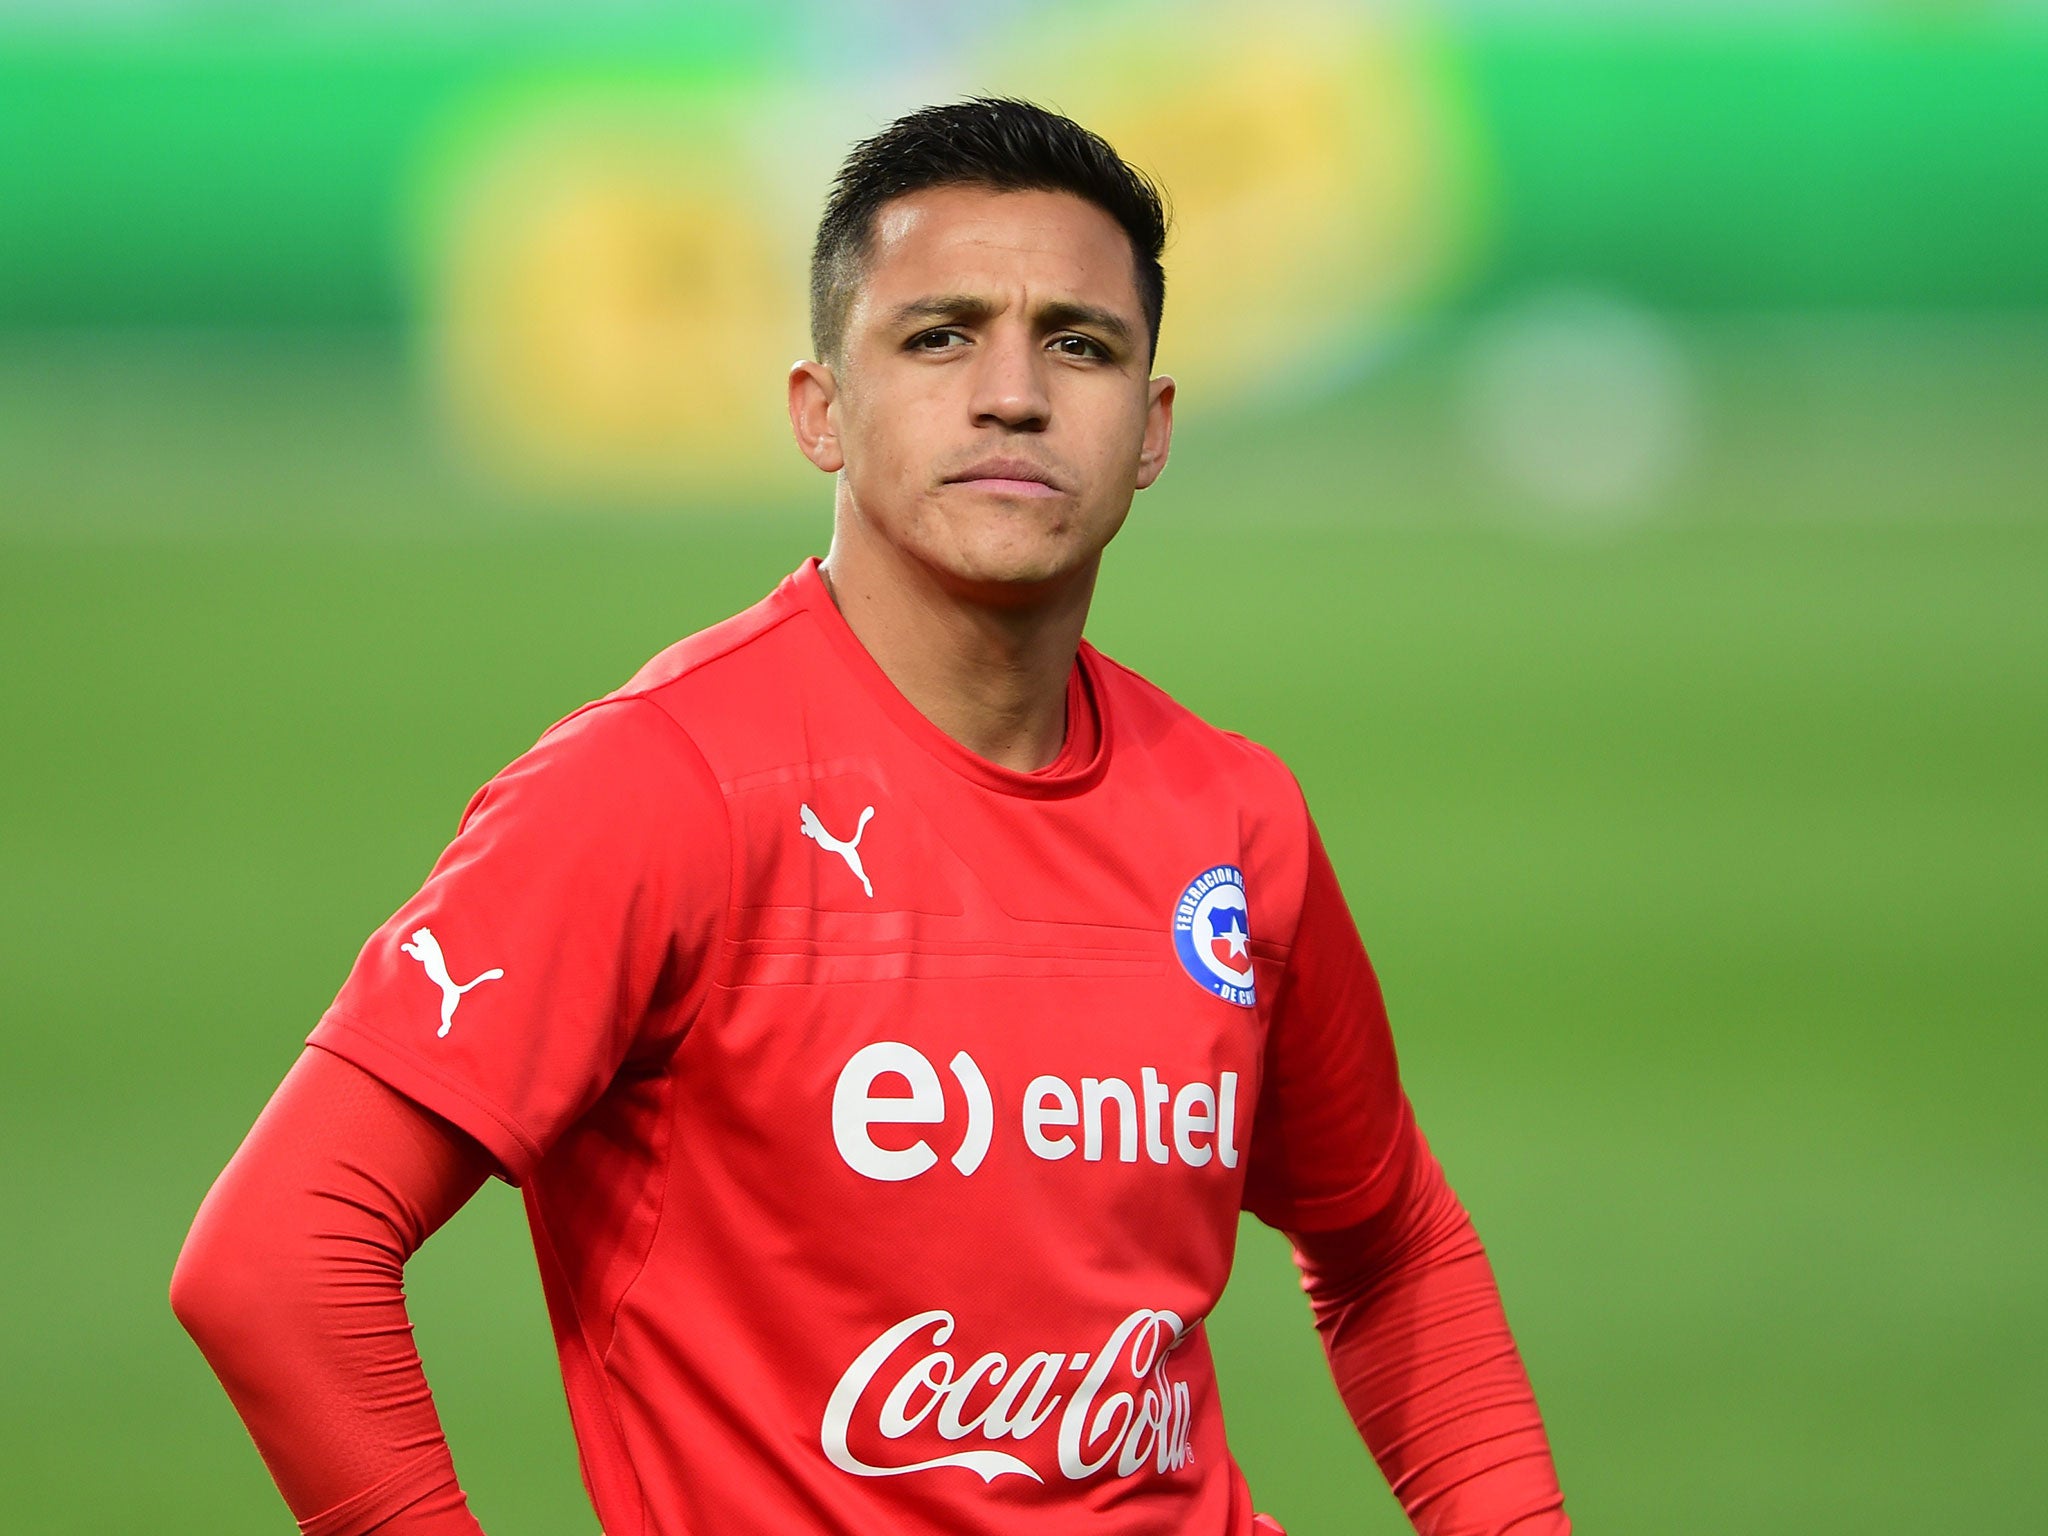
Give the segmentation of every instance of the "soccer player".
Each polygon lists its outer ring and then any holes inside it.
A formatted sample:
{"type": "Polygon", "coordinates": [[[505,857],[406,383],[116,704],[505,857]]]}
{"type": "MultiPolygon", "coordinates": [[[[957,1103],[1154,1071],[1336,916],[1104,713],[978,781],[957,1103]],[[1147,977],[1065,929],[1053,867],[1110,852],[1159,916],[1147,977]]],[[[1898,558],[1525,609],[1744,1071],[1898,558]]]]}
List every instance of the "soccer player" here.
{"type": "Polygon", "coordinates": [[[622,687],[565,718],[479,792],[424,886],[369,940],[335,1002],[197,1214],[171,1292],[309,1536],[475,1536],[411,1337],[400,1286],[405,1259],[492,1174],[523,1189],[588,1491],[607,1534],[1270,1533],[1228,1448],[1204,1323],[1225,1285],[1242,1208],[1289,1234],[1342,1400],[1419,1531],[1544,1536],[1569,1531],[1541,1422],[1479,1241],[1412,1119],[1374,976],[1296,782],[1269,751],[1206,724],[1081,640],[1102,550],[1168,459],[1175,383],[1150,373],[1162,313],[1164,218],[1158,192],[1094,134],[1026,102],[982,98],[912,113],[853,150],[816,234],[811,300],[815,356],[789,373],[788,412],[801,452],[836,482],[831,546],[748,611],[671,646],[622,687]]]}

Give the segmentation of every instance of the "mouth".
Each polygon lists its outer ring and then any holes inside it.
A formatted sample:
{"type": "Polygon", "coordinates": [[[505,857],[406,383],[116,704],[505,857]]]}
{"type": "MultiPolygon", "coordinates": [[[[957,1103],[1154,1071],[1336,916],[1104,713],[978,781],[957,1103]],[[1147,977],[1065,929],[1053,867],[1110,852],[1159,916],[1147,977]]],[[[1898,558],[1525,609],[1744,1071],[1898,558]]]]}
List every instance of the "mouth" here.
{"type": "Polygon", "coordinates": [[[1063,489],[1048,470],[1027,459],[1015,457],[998,457],[980,461],[958,474],[948,477],[945,483],[962,486],[988,494],[1023,497],[1051,497],[1063,494],[1063,489]]]}

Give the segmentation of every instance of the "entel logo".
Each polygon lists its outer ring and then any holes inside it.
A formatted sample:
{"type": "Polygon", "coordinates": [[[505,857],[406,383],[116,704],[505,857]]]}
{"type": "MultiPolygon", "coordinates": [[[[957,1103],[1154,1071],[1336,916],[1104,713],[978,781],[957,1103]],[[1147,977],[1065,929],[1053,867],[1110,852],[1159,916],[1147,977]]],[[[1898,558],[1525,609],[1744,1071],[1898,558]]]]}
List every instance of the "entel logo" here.
{"type": "MultiPolygon", "coordinates": [[[[1024,1091],[1019,1115],[1026,1148],[1045,1161],[1059,1161],[1079,1150],[1085,1162],[1102,1161],[1106,1150],[1106,1109],[1116,1109],[1117,1161],[1138,1162],[1141,1121],[1148,1160],[1163,1165],[1175,1156],[1188,1167],[1204,1167],[1213,1159],[1226,1169],[1237,1167],[1236,1112],[1238,1073],[1222,1071],[1215,1086],[1196,1080],[1175,1091],[1150,1066],[1142,1068],[1137,1092],[1122,1078],[1081,1077],[1078,1091],[1064,1079],[1047,1073],[1033,1078],[1024,1091]],[[1080,1142],[1069,1134],[1051,1134],[1073,1127],[1081,1130],[1080,1142]],[[1167,1108],[1171,1104],[1171,1147],[1168,1142],[1167,1108]]],[[[880,1041],[857,1050],[839,1074],[833,1094],[832,1121],[835,1144],[846,1165],[868,1178],[893,1182],[917,1178],[936,1164],[940,1156],[923,1137],[904,1149],[883,1148],[870,1134],[873,1125],[937,1125],[946,1119],[945,1091],[936,1068],[920,1050],[902,1042],[880,1041]],[[876,1081],[887,1074],[900,1075],[909,1085],[909,1094],[876,1094],[876,1081]]],[[[947,1063],[967,1102],[967,1129],[950,1160],[962,1175],[972,1175],[990,1151],[994,1127],[994,1101],[987,1080],[970,1054],[962,1049],[947,1063]]]]}

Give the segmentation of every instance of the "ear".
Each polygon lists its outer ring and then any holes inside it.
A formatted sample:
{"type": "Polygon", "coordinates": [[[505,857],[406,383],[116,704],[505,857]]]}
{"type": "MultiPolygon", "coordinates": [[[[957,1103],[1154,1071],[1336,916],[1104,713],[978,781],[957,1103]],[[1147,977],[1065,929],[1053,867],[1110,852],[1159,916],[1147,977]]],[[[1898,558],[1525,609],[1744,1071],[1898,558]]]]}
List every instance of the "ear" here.
{"type": "Polygon", "coordinates": [[[1136,488],[1142,490],[1154,483],[1165,466],[1170,448],[1175,382],[1171,377],[1162,375],[1151,380],[1148,386],[1148,406],[1145,430],[1139,458],[1136,488]]]}
{"type": "Polygon", "coordinates": [[[788,377],[788,410],[793,433],[801,452],[821,471],[834,474],[844,466],[845,458],[839,440],[837,382],[829,366],[815,361],[800,361],[792,365],[788,377]]]}

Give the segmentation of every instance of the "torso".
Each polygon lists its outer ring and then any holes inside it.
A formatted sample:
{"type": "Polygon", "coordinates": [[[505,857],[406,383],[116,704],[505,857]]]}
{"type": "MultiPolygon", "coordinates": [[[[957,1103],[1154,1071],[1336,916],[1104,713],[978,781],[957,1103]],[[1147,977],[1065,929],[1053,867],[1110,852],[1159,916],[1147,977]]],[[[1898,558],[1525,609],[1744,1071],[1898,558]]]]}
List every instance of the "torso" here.
{"type": "Polygon", "coordinates": [[[1100,718],[1092,748],[1027,776],[972,758],[911,711],[843,629],[809,566],[760,607],[659,657],[628,689],[670,712],[718,782],[733,871],[721,941],[673,1054],[620,1082],[541,1165],[527,1191],[589,1481],[608,1532],[1070,1530],[1083,1512],[1105,1531],[1248,1531],[1250,1499],[1228,1454],[1203,1325],[1230,1271],[1268,1017],[1301,880],[1301,809],[1283,770],[1084,647],[1080,665],[1100,718]]]}

